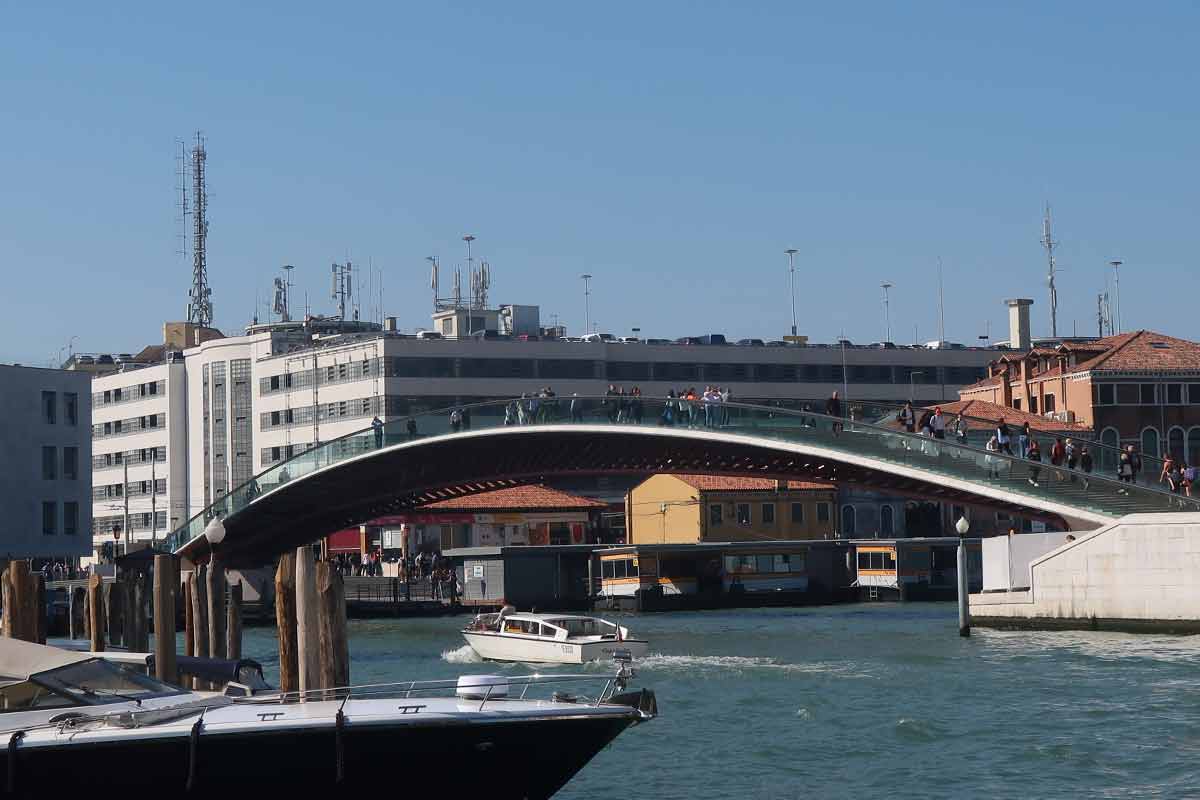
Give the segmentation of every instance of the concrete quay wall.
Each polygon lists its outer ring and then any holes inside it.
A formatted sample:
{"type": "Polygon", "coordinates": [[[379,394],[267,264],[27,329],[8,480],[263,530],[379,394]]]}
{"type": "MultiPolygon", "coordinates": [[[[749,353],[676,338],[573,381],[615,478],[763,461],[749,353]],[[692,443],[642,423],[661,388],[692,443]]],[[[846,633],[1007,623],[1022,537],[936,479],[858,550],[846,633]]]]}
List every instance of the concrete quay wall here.
{"type": "Polygon", "coordinates": [[[1077,538],[1033,559],[1029,565],[1030,585],[1014,591],[986,592],[969,596],[972,623],[984,627],[1002,627],[1143,630],[1200,633],[1200,514],[1184,513],[1131,514],[1116,522],[1088,533],[1075,533],[1077,538]]]}

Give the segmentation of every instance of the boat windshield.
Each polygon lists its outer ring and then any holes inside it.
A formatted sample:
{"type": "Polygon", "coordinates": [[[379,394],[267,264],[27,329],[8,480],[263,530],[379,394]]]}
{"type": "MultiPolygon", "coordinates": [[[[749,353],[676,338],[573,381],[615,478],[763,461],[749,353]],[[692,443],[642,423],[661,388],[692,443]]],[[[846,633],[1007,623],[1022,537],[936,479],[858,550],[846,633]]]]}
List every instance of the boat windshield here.
{"type": "Polygon", "coordinates": [[[569,618],[550,620],[550,624],[566,629],[568,637],[615,635],[615,625],[606,621],[590,618],[569,618]]]}
{"type": "Polygon", "coordinates": [[[33,676],[33,681],[59,694],[84,704],[96,704],[124,700],[140,701],[149,698],[183,693],[179,689],[111,662],[99,659],[93,659],[68,665],[33,676]]]}

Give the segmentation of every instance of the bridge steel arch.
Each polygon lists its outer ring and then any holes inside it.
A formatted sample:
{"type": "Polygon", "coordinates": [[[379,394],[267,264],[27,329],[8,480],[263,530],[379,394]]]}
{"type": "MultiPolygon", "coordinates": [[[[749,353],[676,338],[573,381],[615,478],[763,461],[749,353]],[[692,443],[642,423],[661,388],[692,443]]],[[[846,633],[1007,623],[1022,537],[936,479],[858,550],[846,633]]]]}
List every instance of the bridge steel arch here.
{"type": "MultiPolygon", "coordinates": [[[[1091,529],[1111,521],[1112,516],[1048,500],[1033,501],[1000,487],[942,475],[812,445],[712,431],[601,425],[541,425],[499,428],[434,436],[371,451],[288,481],[261,496],[224,520],[227,532],[221,555],[228,564],[260,564],[291,548],[314,541],[332,531],[450,497],[570,475],[689,473],[829,480],[967,506],[983,507],[1048,520],[1076,529],[1091,529]]],[[[185,555],[202,557],[208,545],[196,538],[183,551],[185,555]]]]}

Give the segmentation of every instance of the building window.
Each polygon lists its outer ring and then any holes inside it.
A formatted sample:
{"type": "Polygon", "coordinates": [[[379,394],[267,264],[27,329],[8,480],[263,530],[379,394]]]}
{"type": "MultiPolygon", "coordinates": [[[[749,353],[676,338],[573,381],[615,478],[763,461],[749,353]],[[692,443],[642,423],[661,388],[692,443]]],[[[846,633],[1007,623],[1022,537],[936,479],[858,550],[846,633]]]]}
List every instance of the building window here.
{"type": "Polygon", "coordinates": [[[775,514],[776,508],[774,503],[764,503],[761,510],[762,520],[763,524],[773,524],[775,521],[775,514]]]}
{"type": "Polygon", "coordinates": [[[1166,403],[1170,405],[1180,405],[1183,401],[1183,385],[1178,383],[1165,384],[1166,396],[1166,403]]]}
{"type": "Polygon", "coordinates": [[[736,518],[739,525],[747,526],[751,524],[751,517],[750,504],[746,503],[739,503],[736,507],[736,518]]]}
{"type": "Polygon", "coordinates": [[[1045,395],[1044,400],[1044,413],[1053,413],[1056,409],[1055,396],[1051,394],[1049,395],[1045,395]]]}
{"type": "Polygon", "coordinates": [[[894,508],[890,505],[882,505],[880,508],[880,535],[884,537],[892,537],[895,535],[894,528],[894,508]]]}
{"type": "Polygon", "coordinates": [[[78,447],[66,446],[63,452],[63,477],[68,480],[77,480],[78,476],[78,447]]]}
{"type": "Polygon", "coordinates": [[[64,393],[64,417],[67,424],[73,426],[77,425],[78,419],[78,395],[75,393],[64,393]]]}
{"type": "Polygon", "coordinates": [[[1168,433],[1168,438],[1167,449],[1165,455],[1170,456],[1177,460],[1184,458],[1185,452],[1185,433],[1182,428],[1174,427],[1168,433]]]}
{"type": "Polygon", "coordinates": [[[826,502],[821,502],[817,504],[817,522],[830,522],[830,504],[826,502]]]}
{"type": "Polygon", "coordinates": [[[721,525],[723,521],[722,505],[718,503],[709,504],[709,521],[711,525],[721,525]]]}
{"type": "Polygon", "coordinates": [[[856,534],[856,512],[854,507],[850,505],[842,506],[841,515],[841,532],[843,536],[852,536],[856,534]]]}
{"type": "Polygon", "coordinates": [[[1140,441],[1141,453],[1143,456],[1156,457],[1160,457],[1159,442],[1159,433],[1156,428],[1148,427],[1141,432],[1140,441]]]}
{"type": "Polygon", "coordinates": [[[1140,384],[1140,404],[1145,405],[1156,405],[1156,384],[1140,384]]]}
{"type": "Polygon", "coordinates": [[[79,514],[79,506],[77,502],[73,501],[68,501],[64,503],[64,521],[63,529],[64,535],[73,536],[78,532],[79,514]]]}
{"type": "Polygon", "coordinates": [[[42,502],[42,523],[44,535],[52,535],[56,534],[57,512],[57,506],[55,502],[51,501],[42,502]]]}
{"type": "Polygon", "coordinates": [[[804,520],[804,507],[802,503],[791,503],[791,522],[794,524],[803,524],[804,520]]]}
{"type": "Polygon", "coordinates": [[[44,446],[42,449],[42,476],[43,480],[53,480],[57,478],[57,449],[52,446],[44,446]]]}
{"type": "Polygon", "coordinates": [[[1200,405],[1200,383],[1192,383],[1188,385],[1188,402],[1193,405],[1200,405]]]}
{"type": "Polygon", "coordinates": [[[51,391],[42,391],[43,421],[47,424],[56,424],[56,404],[57,400],[56,393],[51,391]]]}
{"type": "MultiPolygon", "coordinates": [[[[1029,412],[1034,414],[1038,413],[1038,399],[1036,395],[1031,395],[1029,399],[1029,412]]],[[[1014,408],[1018,408],[1020,407],[1014,404],[1014,408]]]]}
{"type": "Polygon", "coordinates": [[[1111,384],[1099,384],[1095,386],[1094,401],[1096,405],[1113,405],[1115,402],[1115,397],[1114,386],[1111,384]]]}
{"type": "Polygon", "coordinates": [[[1021,398],[1013,398],[1012,403],[1012,407],[1016,410],[1021,410],[1021,398]]]}

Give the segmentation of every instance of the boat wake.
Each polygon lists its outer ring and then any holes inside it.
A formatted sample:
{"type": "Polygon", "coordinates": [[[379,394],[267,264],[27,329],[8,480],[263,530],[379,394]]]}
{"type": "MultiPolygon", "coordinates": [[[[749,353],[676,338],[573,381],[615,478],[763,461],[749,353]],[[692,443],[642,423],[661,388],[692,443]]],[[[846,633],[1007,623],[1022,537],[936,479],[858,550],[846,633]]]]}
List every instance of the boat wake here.
{"type": "Polygon", "coordinates": [[[652,653],[634,663],[636,667],[649,670],[695,671],[711,670],[739,672],[749,670],[775,671],[798,674],[833,675],[844,677],[869,677],[851,665],[820,663],[785,663],[771,657],[675,655],[652,653]]]}
{"type": "Polygon", "coordinates": [[[462,664],[469,663],[482,663],[483,660],[470,645],[464,645],[456,649],[446,650],[441,653],[441,658],[448,663],[462,664]]]}

